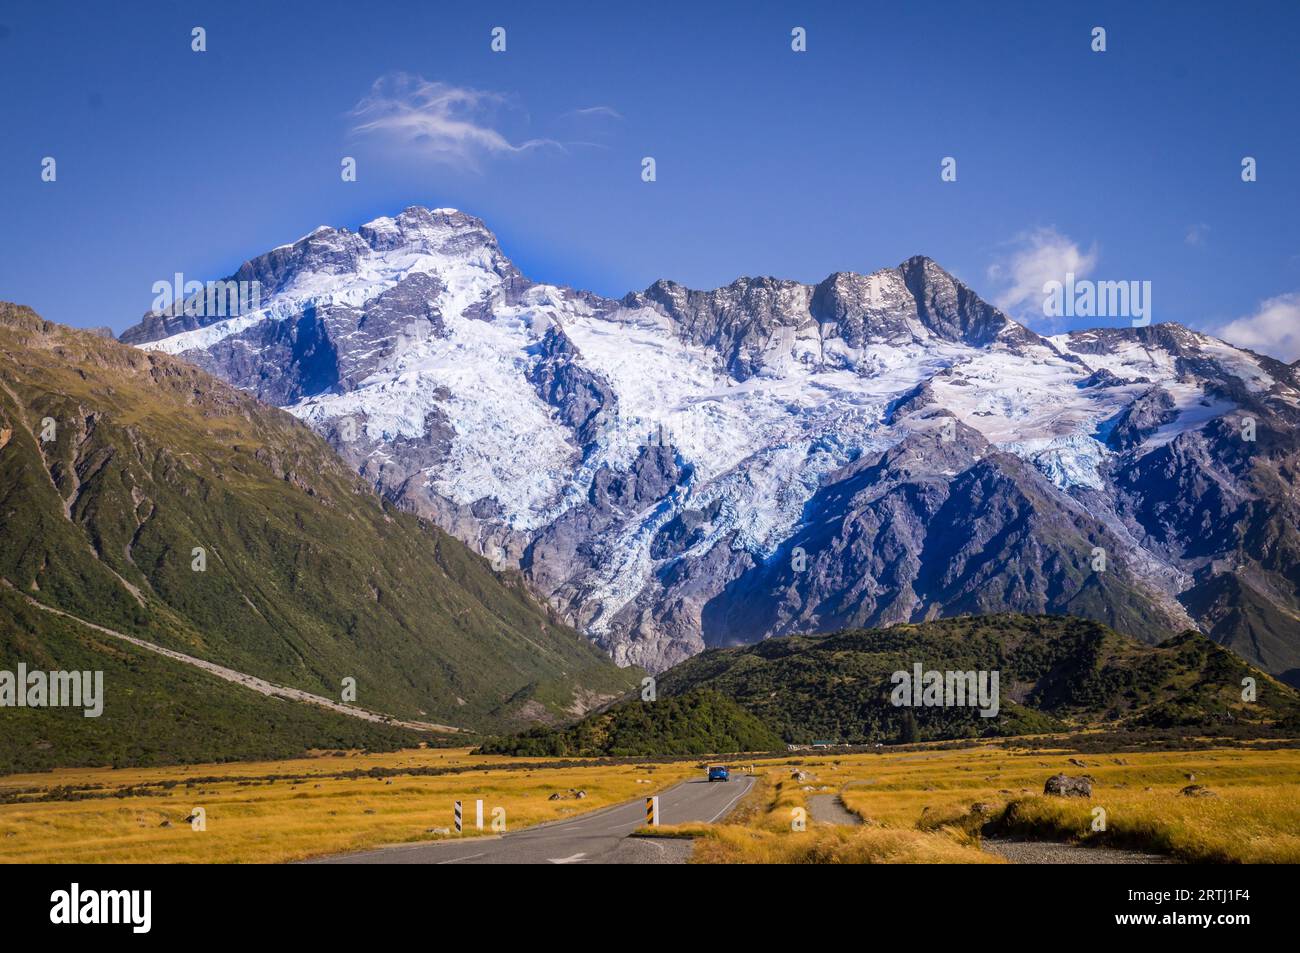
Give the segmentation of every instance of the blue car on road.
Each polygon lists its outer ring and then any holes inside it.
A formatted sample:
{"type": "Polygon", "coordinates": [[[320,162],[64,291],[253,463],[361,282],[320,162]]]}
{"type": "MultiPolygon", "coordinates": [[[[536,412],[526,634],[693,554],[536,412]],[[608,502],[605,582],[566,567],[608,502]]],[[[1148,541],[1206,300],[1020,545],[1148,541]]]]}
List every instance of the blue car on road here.
{"type": "Polygon", "coordinates": [[[708,782],[721,781],[725,782],[729,781],[729,769],[725,766],[710,766],[708,770],[708,782]]]}

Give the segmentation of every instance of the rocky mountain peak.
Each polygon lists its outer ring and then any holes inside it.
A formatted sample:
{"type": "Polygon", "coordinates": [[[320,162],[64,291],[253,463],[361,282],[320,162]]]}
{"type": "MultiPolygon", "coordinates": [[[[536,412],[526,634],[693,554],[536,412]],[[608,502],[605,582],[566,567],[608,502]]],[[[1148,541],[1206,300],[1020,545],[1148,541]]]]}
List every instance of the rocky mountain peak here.
{"type": "Polygon", "coordinates": [[[721,349],[733,374],[743,380],[760,370],[773,340],[785,340],[815,326],[821,339],[839,338],[855,350],[871,343],[900,343],[930,338],[982,347],[1000,343],[1013,347],[1043,343],[1040,337],[991,306],[927,256],[913,256],[894,269],[883,269],[867,274],[836,272],[814,286],[791,280],[768,277],[743,277],[722,288],[696,291],[669,280],[658,280],[643,292],[630,294],[622,300],[623,307],[652,307],[669,317],[685,340],[721,349]]]}
{"type": "Polygon", "coordinates": [[[376,252],[397,248],[415,248],[434,253],[451,254],[481,247],[496,255],[502,255],[496,236],[481,219],[455,209],[445,208],[430,209],[422,206],[410,206],[394,217],[382,216],[364,224],[358,229],[358,233],[376,252]]]}
{"type": "Polygon", "coordinates": [[[702,291],[665,279],[618,300],[531,281],[513,267],[481,220],[452,210],[414,207],[349,230],[323,229],[249,262],[274,290],[259,314],[202,327],[155,319],[131,338],[190,360],[310,423],[389,498],[432,519],[491,559],[519,568],[555,609],[620,661],[660,669],[709,645],[831,627],[1010,609],[1087,615],[1152,640],[1195,624],[1275,672],[1300,669],[1300,644],[1284,633],[1300,607],[1288,553],[1300,551],[1291,475],[1299,470],[1300,391],[1294,369],[1176,325],[1102,328],[1044,338],[1021,326],[924,255],[868,273],[837,272],[814,284],[759,275],[702,291]],[[1253,567],[1227,598],[1222,575],[1244,561],[1253,567]],[[1243,445],[1238,417],[1255,418],[1259,441],[1243,445]],[[1262,549],[1245,536],[1262,525],[1277,538],[1262,549]],[[1097,546],[1108,553],[1104,576],[1092,567],[1097,546]]]}

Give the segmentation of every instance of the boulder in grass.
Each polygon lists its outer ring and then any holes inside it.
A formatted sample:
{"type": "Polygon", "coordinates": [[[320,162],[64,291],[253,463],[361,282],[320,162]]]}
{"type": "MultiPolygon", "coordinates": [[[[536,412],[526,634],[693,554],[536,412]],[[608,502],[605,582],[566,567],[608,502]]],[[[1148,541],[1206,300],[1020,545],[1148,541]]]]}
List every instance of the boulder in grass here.
{"type": "Polygon", "coordinates": [[[1181,795],[1188,797],[1213,797],[1217,796],[1213,791],[1200,784],[1190,784],[1181,790],[1181,795]]]}
{"type": "Polygon", "coordinates": [[[1092,791],[1092,785],[1091,780],[1085,777],[1073,777],[1063,774],[1057,774],[1048,779],[1044,787],[1044,795],[1067,797],[1091,797],[1092,791]]]}

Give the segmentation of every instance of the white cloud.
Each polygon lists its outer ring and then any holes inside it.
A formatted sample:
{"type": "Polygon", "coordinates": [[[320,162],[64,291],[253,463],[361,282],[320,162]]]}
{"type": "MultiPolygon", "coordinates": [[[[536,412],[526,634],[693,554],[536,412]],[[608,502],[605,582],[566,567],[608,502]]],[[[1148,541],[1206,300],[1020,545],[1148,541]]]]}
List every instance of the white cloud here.
{"type": "Polygon", "coordinates": [[[586,118],[606,118],[618,120],[622,120],[623,116],[616,110],[610,106],[602,105],[596,105],[572,110],[566,115],[575,117],[586,118]]]}
{"type": "Polygon", "coordinates": [[[1291,292],[1264,300],[1253,314],[1232,321],[1218,330],[1218,335],[1230,343],[1291,362],[1300,359],[1300,292],[1291,292]]]}
{"type": "Polygon", "coordinates": [[[994,304],[1012,316],[1041,317],[1044,297],[1043,286],[1050,281],[1064,281],[1068,272],[1080,279],[1091,273],[1096,265],[1098,257],[1095,245],[1085,253],[1072,239],[1047,226],[1023,233],[1012,242],[1009,253],[988,268],[988,278],[996,286],[1000,286],[994,297],[994,304]]]}
{"type": "Polygon", "coordinates": [[[452,165],[475,169],[483,158],[501,155],[515,155],[546,147],[562,148],[557,142],[547,139],[530,139],[517,143],[512,142],[493,125],[495,117],[511,103],[505,94],[431,81],[408,73],[391,73],[377,79],[369,92],[349,113],[354,122],[351,133],[360,136],[375,136],[391,144],[452,165]]]}
{"type": "Polygon", "coordinates": [[[565,146],[579,146],[605,150],[610,148],[609,141],[616,133],[625,117],[611,106],[599,104],[570,110],[558,116],[557,122],[569,135],[565,140],[565,146]]]}
{"type": "Polygon", "coordinates": [[[1211,230],[1210,225],[1203,223],[1198,223],[1189,226],[1186,232],[1184,240],[1185,244],[1192,246],[1199,246],[1203,245],[1208,234],[1211,230]]]}

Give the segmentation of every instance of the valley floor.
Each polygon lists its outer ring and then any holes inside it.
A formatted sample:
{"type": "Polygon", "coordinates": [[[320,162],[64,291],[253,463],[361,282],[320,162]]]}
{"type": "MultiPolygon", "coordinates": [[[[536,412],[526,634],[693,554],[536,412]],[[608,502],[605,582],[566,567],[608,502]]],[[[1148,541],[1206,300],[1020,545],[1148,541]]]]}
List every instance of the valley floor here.
{"type": "Polygon", "coordinates": [[[856,756],[803,758],[766,768],[760,789],[746,811],[724,824],[696,829],[695,862],[812,863],[906,863],[1089,862],[1084,854],[1066,862],[1063,851],[1018,851],[1015,857],[985,849],[984,837],[1091,848],[1123,849],[1194,863],[1294,863],[1300,861],[1300,751],[1290,748],[1249,746],[1114,754],[1082,754],[1052,746],[1051,738],[1007,746],[981,745],[960,749],[927,749],[856,756]],[[1092,778],[1091,798],[1044,797],[1043,783],[1056,773],[1092,778]],[[829,816],[819,798],[836,794],[841,805],[862,822],[856,826],[817,820],[829,816]]]}
{"type": "MultiPolygon", "coordinates": [[[[1033,840],[1129,850],[1189,862],[1300,863],[1300,742],[1291,747],[1238,745],[1193,750],[1079,754],[1040,739],[959,748],[932,746],[872,753],[793,753],[773,758],[724,758],[738,777],[753,772],[758,780],[721,823],[660,828],[660,834],[695,836],[691,862],[1005,863],[1003,857],[983,848],[981,834],[996,834],[999,842],[1033,840]],[[1057,772],[1093,778],[1092,798],[1043,797],[1043,782],[1057,772]]],[[[79,862],[282,862],[335,855],[384,845],[453,839],[453,801],[463,801],[466,838],[491,835],[495,809],[503,810],[507,831],[568,818],[668,789],[682,780],[701,777],[705,759],[569,762],[471,755],[467,749],[419,749],[386,754],[334,752],[288,761],[135,769],[72,769],[0,778],[0,863],[79,862]],[[475,802],[484,801],[484,831],[475,830],[475,802]]],[[[1013,861],[1059,863],[1023,847],[1013,861]]]]}

